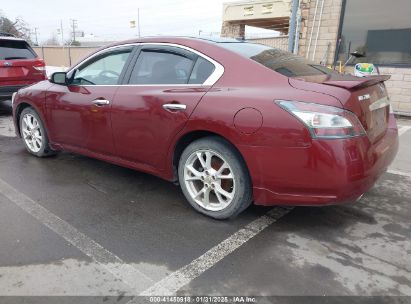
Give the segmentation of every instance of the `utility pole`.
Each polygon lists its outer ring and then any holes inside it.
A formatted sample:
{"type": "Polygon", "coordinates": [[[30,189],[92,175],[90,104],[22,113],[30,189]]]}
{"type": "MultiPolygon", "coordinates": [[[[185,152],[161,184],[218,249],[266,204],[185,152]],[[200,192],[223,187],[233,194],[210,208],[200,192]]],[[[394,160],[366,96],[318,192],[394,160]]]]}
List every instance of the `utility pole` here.
{"type": "MultiPolygon", "coordinates": [[[[63,57],[65,53],[64,39],[63,26],[63,22],[64,21],[60,20],[60,28],[57,30],[59,35],[61,35],[61,39],[62,47],[63,57]]],[[[70,58],[68,58],[68,59],[70,63],[70,58]]],[[[70,56],[69,54],[68,56],[70,56]]]]}
{"type": "Polygon", "coordinates": [[[63,23],[61,19],[60,22],[60,30],[62,45],[64,49],[64,40],[63,27],[63,23]]]}
{"type": "Polygon", "coordinates": [[[62,45],[64,49],[64,39],[63,28],[63,24],[61,19],[60,21],[60,28],[57,29],[57,34],[60,36],[62,45]]]}
{"type": "MultiPolygon", "coordinates": [[[[139,39],[141,37],[140,24],[140,16],[139,7],[137,10],[137,24],[138,31],[137,33],[139,39]]],[[[136,26],[136,22],[135,20],[131,20],[130,23],[130,28],[134,29],[136,26]]]]}
{"type": "Polygon", "coordinates": [[[39,45],[38,42],[38,31],[37,33],[38,28],[34,28],[35,39],[37,47],[39,45]]]}
{"type": "Polygon", "coordinates": [[[300,1],[298,0],[292,0],[292,9],[289,24],[289,31],[288,36],[289,34],[288,45],[288,51],[290,52],[294,52],[295,42],[296,29],[297,17],[297,12],[299,8],[300,1]]]}
{"type": "Polygon", "coordinates": [[[138,19],[137,21],[138,23],[138,35],[139,39],[141,37],[140,26],[140,11],[138,7],[137,11],[138,17],[137,15],[138,19]]]}
{"type": "Polygon", "coordinates": [[[72,40],[72,44],[75,40],[76,42],[76,34],[77,20],[75,19],[71,19],[72,35],[73,39],[72,40]]]}

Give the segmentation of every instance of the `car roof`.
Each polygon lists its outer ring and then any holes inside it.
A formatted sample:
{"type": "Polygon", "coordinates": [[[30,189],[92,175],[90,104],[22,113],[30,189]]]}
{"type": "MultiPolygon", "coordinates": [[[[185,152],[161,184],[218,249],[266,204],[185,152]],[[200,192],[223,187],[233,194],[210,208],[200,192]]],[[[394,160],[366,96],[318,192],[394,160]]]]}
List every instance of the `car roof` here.
{"type": "MultiPolygon", "coordinates": [[[[125,44],[142,43],[165,43],[182,44],[199,43],[203,43],[217,45],[223,43],[243,43],[248,41],[240,39],[227,38],[215,37],[205,37],[183,36],[152,36],[146,37],[115,42],[109,45],[108,46],[113,46],[121,45],[125,44]]],[[[105,49],[107,46],[104,46],[105,49]]]]}
{"type": "Polygon", "coordinates": [[[5,36],[1,36],[0,34],[0,40],[4,40],[17,41],[25,41],[24,39],[15,37],[5,36]]]}
{"type": "Polygon", "coordinates": [[[243,56],[223,47],[222,44],[248,44],[253,42],[241,39],[213,37],[202,37],[180,36],[152,36],[148,37],[145,37],[113,42],[97,49],[93,52],[82,58],[76,62],[75,66],[79,64],[83,61],[99,52],[104,51],[110,48],[142,43],[165,44],[178,45],[187,47],[201,52],[217,61],[220,56],[226,56],[229,54],[241,57],[242,58],[249,59],[243,56]]]}

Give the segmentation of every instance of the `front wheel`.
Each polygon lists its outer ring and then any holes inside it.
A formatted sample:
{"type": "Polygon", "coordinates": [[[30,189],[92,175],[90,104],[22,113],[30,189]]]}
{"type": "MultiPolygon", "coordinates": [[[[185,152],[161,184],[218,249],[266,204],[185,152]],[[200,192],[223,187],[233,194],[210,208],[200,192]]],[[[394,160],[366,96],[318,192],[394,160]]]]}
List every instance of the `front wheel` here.
{"type": "Polygon", "coordinates": [[[244,210],[251,204],[252,196],[252,188],[250,178],[245,164],[239,153],[233,146],[223,139],[218,137],[207,137],[195,141],[188,146],[184,151],[179,162],[179,182],[185,196],[192,207],[201,213],[216,219],[225,219],[234,217],[244,210]]]}
{"type": "Polygon", "coordinates": [[[28,152],[38,157],[42,157],[49,156],[56,153],[49,147],[49,143],[47,133],[44,125],[42,121],[36,111],[33,108],[29,107],[23,110],[20,116],[20,130],[21,136],[28,152]]]}

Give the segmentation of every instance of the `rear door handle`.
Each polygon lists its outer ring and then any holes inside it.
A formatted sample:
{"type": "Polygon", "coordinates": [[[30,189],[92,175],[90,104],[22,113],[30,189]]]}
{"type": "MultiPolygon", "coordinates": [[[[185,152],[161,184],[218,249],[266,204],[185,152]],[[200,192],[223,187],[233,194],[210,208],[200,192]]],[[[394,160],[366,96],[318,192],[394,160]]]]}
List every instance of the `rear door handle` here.
{"type": "Polygon", "coordinates": [[[110,103],[110,101],[105,99],[96,99],[92,101],[93,104],[97,106],[102,106],[111,104],[110,103]]]}
{"type": "Polygon", "coordinates": [[[163,107],[165,110],[174,111],[182,111],[186,110],[187,106],[183,104],[164,104],[163,107]]]}

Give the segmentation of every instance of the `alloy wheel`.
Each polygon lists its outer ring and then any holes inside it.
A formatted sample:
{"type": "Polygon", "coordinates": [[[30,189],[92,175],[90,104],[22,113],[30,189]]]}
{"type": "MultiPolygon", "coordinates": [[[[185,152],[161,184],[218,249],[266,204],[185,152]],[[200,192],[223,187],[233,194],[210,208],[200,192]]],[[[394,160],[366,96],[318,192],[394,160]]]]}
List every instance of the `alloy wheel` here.
{"type": "Polygon", "coordinates": [[[39,122],[36,118],[36,117],[31,114],[26,114],[23,116],[21,129],[23,137],[23,138],[27,146],[31,151],[35,153],[39,152],[42,146],[43,142],[43,135],[40,126],[39,122]]]}
{"type": "Polygon", "coordinates": [[[208,149],[206,150],[199,150],[192,153],[188,158],[184,167],[184,179],[185,185],[192,199],[203,208],[210,211],[219,211],[225,209],[233,200],[235,193],[235,181],[234,174],[228,162],[218,153],[212,150],[208,149]]]}

